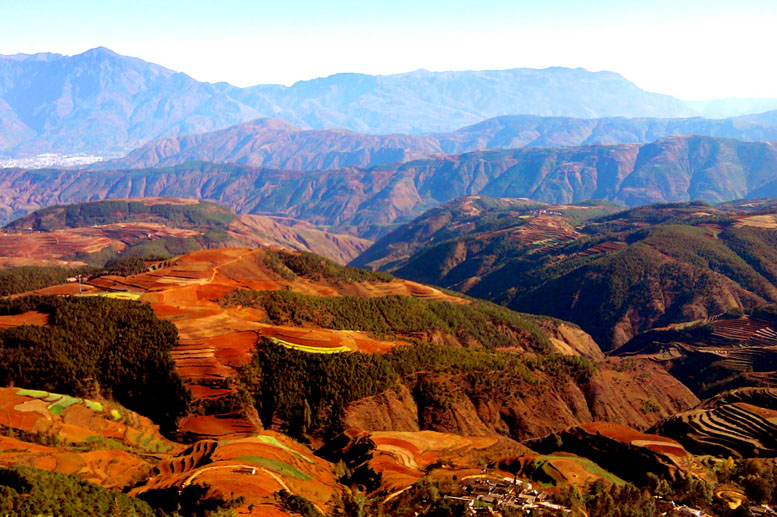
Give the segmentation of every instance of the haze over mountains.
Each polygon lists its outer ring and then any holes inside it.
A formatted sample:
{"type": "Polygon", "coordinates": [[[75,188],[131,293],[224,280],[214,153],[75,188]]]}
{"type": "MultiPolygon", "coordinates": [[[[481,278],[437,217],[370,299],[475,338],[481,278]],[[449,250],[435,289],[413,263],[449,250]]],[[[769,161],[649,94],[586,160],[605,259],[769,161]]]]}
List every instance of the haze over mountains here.
{"type": "Polygon", "coordinates": [[[614,116],[637,117],[688,117],[697,113],[685,103],[669,96],[646,92],[616,73],[560,68],[489,71],[435,72],[420,71],[386,76],[343,74],[297,83],[292,86],[266,85],[240,88],[224,83],[201,83],[184,74],[134,58],[122,56],[102,47],[74,56],[51,54],[0,56],[0,151],[9,155],[46,153],[97,153],[103,155],[120,154],[156,138],[215,130],[261,117],[279,117],[303,128],[343,128],[366,133],[414,133],[448,131],[496,116],[519,114],[589,118],[614,116]]]}

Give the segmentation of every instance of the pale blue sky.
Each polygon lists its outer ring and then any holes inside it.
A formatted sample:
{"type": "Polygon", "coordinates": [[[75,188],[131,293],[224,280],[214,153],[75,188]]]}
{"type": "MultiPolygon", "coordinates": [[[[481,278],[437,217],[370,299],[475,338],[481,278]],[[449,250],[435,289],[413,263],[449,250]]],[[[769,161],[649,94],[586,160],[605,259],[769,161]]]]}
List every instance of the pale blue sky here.
{"type": "Polygon", "coordinates": [[[445,70],[564,66],[616,71],[646,89],[690,99],[736,96],[749,97],[777,97],[777,67],[773,66],[773,52],[777,45],[777,0],[715,0],[575,1],[571,0],[391,1],[223,1],[0,0],[0,53],[51,51],[71,55],[100,45],[151,61],[206,81],[227,81],[240,86],[263,83],[289,83],[339,72],[394,73],[416,69],[445,70]]]}

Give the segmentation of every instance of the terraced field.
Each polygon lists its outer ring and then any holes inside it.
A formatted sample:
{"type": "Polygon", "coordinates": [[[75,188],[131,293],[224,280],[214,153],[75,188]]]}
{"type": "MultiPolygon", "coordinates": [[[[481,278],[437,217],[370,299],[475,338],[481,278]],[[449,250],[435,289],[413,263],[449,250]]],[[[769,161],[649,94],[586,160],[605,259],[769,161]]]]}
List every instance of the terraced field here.
{"type": "MultiPolygon", "coordinates": [[[[746,385],[777,387],[777,329],[774,324],[761,319],[745,316],[737,318],[715,317],[656,329],[635,340],[616,354],[651,358],[684,372],[683,362],[691,360],[700,369],[713,364],[719,378],[729,376],[745,381],[746,385]]],[[[693,376],[693,368],[689,368],[689,374],[693,376]]],[[[701,377],[697,381],[704,382],[705,378],[701,377]]],[[[715,393],[724,387],[711,392],[715,393]]]]}
{"type": "Polygon", "coordinates": [[[75,475],[104,486],[122,488],[144,477],[152,468],[155,459],[180,451],[183,447],[164,438],[151,421],[111,402],[88,400],[43,391],[12,388],[0,388],[0,429],[8,430],[20,438],[0,436],[0,465],[23,465],[75,475]]]}
{"type": "Polygon", "coordinates": [[[715,455],[721,457],[777,457],[777,390],[766,388],[747,388],[726,393],[704,402],[696,409],[675,415],[656,424],[651,431],[677,440],[693,453],[715,455]]]}
{"type": "Polygon", "coordinates": [[[308,449],[282,435],[268,431],[252,436],[234,440],[204,440],[196,443],[178,455],[159,463],[147,481],[131,491],[131,495],[163,493],[169,490],[182,490],[191,485],[205,486],[214,495],[221,493],[245,498],[244,506],[257,506],[254,515],[263,515],[274,507],[273,494],[282,489],[309,499],[323,514],[327,511],[336,487],[332,465],[316,456],[308,449]]]}
{"type": "Polygon", "coordinates": [[[48,322],[48,315],[38,312],[30,311],[16,315],[6,315],[0,316],[0,329],[15,327],[21,325],[30,325],[45,326],[48,322]]]}
{"type": "Polygon", "coordinates": [[[234,440],[202,440],[188,447],[165,439],[151,421],[111,402],[83,399],[42,391],[0,387],[0,466],[22,465],[73,475],[109,488],[124,489],[134,486],[132,494],[170,489],[176,492],[192,484],[207,487],[213,495],[245,498],[245,507],[255,504],[259,516],[278,512],[273,494],[281,488],[307,498],[325,512],[337,486],[331,464],[317,457],[307,448],[282,435],[267,431],[234,440]]]}
{"type": "Polygon", "coordinates": [[[161,224],[151,223],[118,223],[92,227],[45,232],[23,233],[0,232],[0,265],[20,265],[22,259],[31,264],[43,261],[48,264],[75,265],[84,263],[67,259],[79,254],[97,253],[108,247],[119,253],[129,246],[145,241],[157,240],[170,237],[183,239],[198,236],[199,232],[192,230],[172,228],[161,224]]]}
{"type": "MultiPolygon", "coordinates": [[[[465,479],[469,477],[480,477],[483,473],[483,464],[492,464],[505,455],[525,454],[529,451],[518,443],[502,436],[468,437],[454,434],[431,431],[407,432],[382,431],[378,432],[367,432],[352,428],[335,441],[334,446],[328,445],[317,453],[327,459],[345,458],[347,462],[369,467],[372,472],[380,476],[380,486],[377,491],[391,495],[405,489],[426,475],[438,480],[465,479]]],[[[490,473],[501,480],[510,473],[497,471],[490,473]]]]}
{"type": "Polygon", "coordinates": [[[773,214],[764,214],[760,215],[746,216],[738,218],[737,224],[741,226],[750,226],[758,228],[773,229],[777,228],[777,215],[773,214]]]}
{"type": "Polygon", "coordinates": [[[763,385],[775,385],[777,381],[777,331],[772,324],[766,321],[747,317],[733,319],[717,319],[711,322],[712,334],[708,342],[699,347],[700,351],[717,355],[722,358],[719,365],[732,371],[745,373],[747,377],[763,385]]]}
{"type": "Polygon", "coordinates": [[[576,254],[576,256],[583,257],[595,255],[608,253],[620,250],[626,248],[627,244],[623,242],[611,241],[600,243],[576,254]]]}
{"type": "MultiPolygon", "coordinates": [[[[543,253],[557,248],[568,242],[575,240],[579,235],[569,224],[565,219],[543,215],[529,216],[525,225],[501,231],[509,234],[510,238],[521,244],[531,247],[533,253],[543,253]]],[[[482,238],[494,238],[499,232],[482,234],[482,238]]]]}
{"type": "Polygon", "coordinates": [[[771,323],[763,320],[748,318],[740,318],[736,319],[718,319],[712,322],[711,326],[713,330],[711,343],[714,344],[734,342],[738,344],[749,346],[772,347],[777,347],[777,332],[771,323]]]}
{"type": "MultiPolygon", "coordinates": [[[[267,267],[264,261],[265,251],[260,249],[225,248],[197,251],[163,263],[152,270],[130,277],[102,276],[90,280],[82,289],[85,296],[125,297],[150,303],[158,316],[175,324],[179,333],[179,345],[172,351],[179,373],[185,379],[196,399],[213,399],[225,396],[233,391],[227,380],[249,361],[255,345],[261,336],[274,339],[285,346],[309,352],[328,353],[356,350],[369,353],[382,352],[408,343],[376,339],[365,332],[279,326],[265,324],[266,315],[263,311],[244,307],[224,307],[219,302],[226,294],[236,289],[273,290],[286,289],[319,296],[351,296],[368,297],[400,295],[459,303],[467,303],[464,299],[448,295],[436,289],[413,282],[397,279],[386,282],[337,282],[299,277],[292,280],[283,279],[267,267]]],[[[254,434],[261,428],[258,420],[235,414],[189,416],[181,423],[180,430],[194,437],[214,439],[235,438],[254,434]]],[[[68,285],[39,290],[40,294],[76,294],[79,286],[68,285]]]]}
{"type": "Polygon", "coordinates": [[[508,458],[499,462],[499,467],[507,472],[516,473],[519,477],[531,479],[545,485],[562,487],[571,485],[576,487],[583,488],[596,481],[601,480],[611,484],[621,485],[626,483],[622,479],[608,472],[589,459],[566,453],[548,455],[529,455],[516,458],[508,458]]]}
{"type": "Polygon", "coordinates": [[[341,263],[349,262],[370,245],[371,241],[344,234],[331,233],[308,223],[291,219],[252,215],[237,215],[227,209],[211,203],[188,199],[170,198],[143,198],[139,199],[115,199],[44,208],[14,221],[0,231],[0,266],[45,265],[78,266],[85,263],[73,258],[110,250],[114,253],[121,253],[137,245],[153,254],[165,253],[169,243],[172,249],[193,249],[236,246],[255,247],[273,247],[318,253],[341,263]]]}
{"type": "Polygon", "coordinates": [[[639,484],[647,481],[646,473],[651,472],[672,478],[691,467],[691,457],[681,443],[669,437],[651,432],[642,433],[623,425],[606,422],[596,422],[572,427],[544,437],[523,442],[531,449],[545,455],[554,455],[563,452],[586,458],[624,480],[639,484]]]}

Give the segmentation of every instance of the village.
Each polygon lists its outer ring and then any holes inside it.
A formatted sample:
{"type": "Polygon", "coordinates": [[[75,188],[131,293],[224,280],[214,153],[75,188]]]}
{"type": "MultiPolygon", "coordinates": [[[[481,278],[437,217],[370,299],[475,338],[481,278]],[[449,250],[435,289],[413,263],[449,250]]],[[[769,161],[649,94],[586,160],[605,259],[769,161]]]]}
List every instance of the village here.
{"type": "Polygon", "coordinates": [[[499,481],[486,478],[478,478],[463,486],[460,492],[454,496],[446,496],[447,499],[462,501],[468,505],[468,515],[489,515],[500,516],[505,511],[520,512],[526,515],[540,515],[559,516],[571,514],[571,509],[549,501],[547,493],[539,491],[531,484],[518,479],[506,477],[499,481]]]}
{"type": "MultiPolygon", "coordinates": [[[[479,515],[502,516],[506,513],[539,516],[563,516],[572,514],[571,508],[552,502],[547,493],[539,490],[530,483],[516,478],[505,477],[500,480],[485,478],[475,478],[464,484],[456,494],[445,496],[446,499],[461,501],[467,504],[467,515],[477,516],[479,515]]],[[[658,515],[669,517],[709,517],[710,515],[702,510],[679,504],[671,500],[655,497],[658,515]]],[[[757,515],[777,515],[770,507],[764,505],[750,510],[757,515]]]]}

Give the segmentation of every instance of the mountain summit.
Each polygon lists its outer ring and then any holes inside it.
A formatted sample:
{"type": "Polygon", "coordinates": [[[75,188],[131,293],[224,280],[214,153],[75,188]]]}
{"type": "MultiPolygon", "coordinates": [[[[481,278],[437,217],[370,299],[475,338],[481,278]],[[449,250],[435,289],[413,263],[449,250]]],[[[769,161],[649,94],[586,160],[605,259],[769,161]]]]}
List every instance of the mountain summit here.
{"type": "Polygon", "coordinates": [[[120,154],[155,138],[215,130],[261,117],[280,117],[306,129],[339,128],[368,133],[417,133],[450,130],[496,116],[511,114],[582,117],[623,116],[679,117],[694,114],[690,108],[673,97],[646,92],[616,73],[562,68],[440,72],[419,71],[392,75],[339,74],[297,83],[289,87],[265,84],[242,89],[225,83],[208,84],[141,59],[122,56],[102,46],[74,56],[47,54],[0,56],[0,150],[6,154],[71,153],[120,154]]]}

